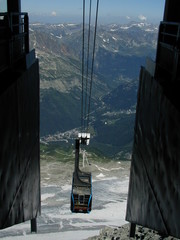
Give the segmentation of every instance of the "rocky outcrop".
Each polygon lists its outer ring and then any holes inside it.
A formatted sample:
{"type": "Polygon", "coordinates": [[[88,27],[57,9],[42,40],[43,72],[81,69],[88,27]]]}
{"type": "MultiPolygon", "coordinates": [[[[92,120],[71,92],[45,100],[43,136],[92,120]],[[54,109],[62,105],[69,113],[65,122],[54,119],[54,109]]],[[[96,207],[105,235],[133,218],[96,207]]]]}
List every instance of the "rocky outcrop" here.
{"type": "Polygon", "coordinates": [[[141,239],[148,240],[177,240],[177,238],[169,237],[164,237],[159,235],[156,231],[148,229],[149,228],[144,228],[140,226],[138,226],[136,227],[136,231],[135,238],[129,238],[129,224],[127,224],[117,228],[113,228],[107,227],[101,230],[99,236],[95,236],[87,239],[90,240],[123,240],[136,239],[143,240],[141,239]]]}

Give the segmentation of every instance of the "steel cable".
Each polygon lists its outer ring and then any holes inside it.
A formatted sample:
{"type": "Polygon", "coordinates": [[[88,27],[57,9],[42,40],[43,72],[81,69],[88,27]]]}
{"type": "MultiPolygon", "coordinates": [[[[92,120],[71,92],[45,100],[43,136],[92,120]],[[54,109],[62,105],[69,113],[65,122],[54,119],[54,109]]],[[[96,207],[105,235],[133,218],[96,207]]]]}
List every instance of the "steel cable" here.
{"type": "Polygon", "coordinates": [[[97,27],[98,16],[99,4],[99,0],[97,0],[96,15],[95,26],[94,37],[93,52],[92,60],[91,75],[90,86],[89,101],[88,108],[87,123],[87,131],[89,131],[89,118],[90,112],[91,102],[92,86],[93,77],[94,71],[94,65],[95,51],[96,43],[97,27]]]}
{"type": "MultiPolygon", "coordinates": [[[[87,105],[88,93],[87,95],[88,87],[88,83],[89,67],[89,59],[90,43],[90,39],[91,23],[91,14],[92,0],[90,0],[89,7],[89,20],[88,35],[88,45],[87,54],[87,58],[86,73],[86,89],[85,104],[85,121],[87,121],[87,105]]],[[[84,126],[85,128],[85,124],[84,122],[84,126]]]]}
{"type": "Polygon", "coordinates": [[[85,31],[85,0],[83,0],[83,23],[82,38],[82,89],[81,104],[81,132],[83,132],[83,125],[84,113],[83,109],[84,111],[84,47],[85,31]]]}
{"type": "Polygon", "coordinates": [[[89,78],[89,66],[90,50],[90,46],[91,28],[91,24],[92,0],[90,0],[89,7],[89,25],[88,34],[87,53],[86,72],[86,78],[84,76],[84,72],[85,72],[84,68],[85,62],[85,7],[85,0],[83,0],[83,21],[82,40],[82,84],[81,103],[81,132],[82,132],[86,129],[87,133],[89,129],[89,119],[91,103],[92,87],[94,68],[95,50],[96,44],[97,26],[98,16],[99,4],[99,0],[97,0],[96,13],[95,23],[94,38],[93,44],[92,59],[91,69],[89,78]],[[88,79],[90,79],[89,90],[89,102],[88,99],[88,79]],[[84,91],[84,82],[86,79],[85,85],[85,94],[84,91]]]}

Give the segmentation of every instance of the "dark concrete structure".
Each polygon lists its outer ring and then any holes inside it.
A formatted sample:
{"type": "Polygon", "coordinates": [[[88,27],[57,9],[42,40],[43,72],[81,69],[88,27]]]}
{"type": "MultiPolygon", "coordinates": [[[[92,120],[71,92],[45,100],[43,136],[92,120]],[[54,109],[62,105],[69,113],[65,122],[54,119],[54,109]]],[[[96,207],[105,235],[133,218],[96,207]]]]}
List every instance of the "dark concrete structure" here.
{"type": "Polygon", "coordinates": [[[180,69],[180,6],[178,0],[167,0],[165,7],[164,20],[160,23],[156,62],[154,64],[154,69],[152,63],[146,66],[141,68],[138,96],[136,117],[134,135],[134,140],[130,179],[126,218],[131,223],[133,227],[137,224],[156,230],[163,235],[169,235],[180,238],[180,223],[179,219],[180,213],[180,107],[179,103],[180,69]]]}
{"type": "Polygon", "coordinates": [[[36,218],[40,210],[40,168],[39,145],[39,66],[38,61],[35,57],[35,51],[29,51],[29,35],[28,14],[20,12],[20,0],[7,0],[7,12],[0,13],[0,80],[1,84],[0,95],[0,229],[2,229],[31,219],[31,230],[36,232],[36,218]]]}

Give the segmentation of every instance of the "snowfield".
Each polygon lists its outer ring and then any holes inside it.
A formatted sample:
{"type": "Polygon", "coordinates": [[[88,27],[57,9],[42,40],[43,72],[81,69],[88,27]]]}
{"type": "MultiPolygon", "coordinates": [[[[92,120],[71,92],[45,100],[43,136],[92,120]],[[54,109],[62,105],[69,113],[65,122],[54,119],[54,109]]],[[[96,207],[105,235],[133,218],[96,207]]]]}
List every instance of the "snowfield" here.
{"type": "Polygon", "coordinates": [[[1,231],[0,232],[0,239],[9,240],[23,239],[28,240],[55,240],[59,239],[76,240],[86,239],[93,236],[98,235],[100,230],[106,226],[115,227],[120,226],[126,223],[125,219],[127,195],[128,190],[130,162],[114,162],[112,161],[104,163],[98,163],[91,161],[91,165],[85,167],[85,170],[92,171],[93,181],[93,195],[92,210],[89,214],[71,213],[70,208],[70,198],[72,174],[74,166],[72,162],[63,163],[52,160],[48,161],[43,160],[41,163],[41,200],[42,204],[41,215],[37,218],[38,230],[38,234],[30,233],[30,223],[26,222],[1,231]]]}

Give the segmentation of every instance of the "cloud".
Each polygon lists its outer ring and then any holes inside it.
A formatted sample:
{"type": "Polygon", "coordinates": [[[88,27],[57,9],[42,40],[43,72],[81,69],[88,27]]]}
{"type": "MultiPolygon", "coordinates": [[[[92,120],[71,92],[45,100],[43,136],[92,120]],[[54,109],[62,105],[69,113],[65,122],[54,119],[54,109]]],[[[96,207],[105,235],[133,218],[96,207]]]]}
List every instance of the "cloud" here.
{"type": "Polygon", "coordinates": [[[147,17],[146,17],[141,14],[137,17],[142,21],[146,21],[147,19],[147,17]]]}
{"type": "Polygon", "coordinates": [[[52,16],[56,16],[58,14],[54,11],[52,11],[51,14],[52,16]]]}
{"type": "Polygon", "coordinates": [[[128,20],[132,18],[128,16],[126,16],[126,20],[127,18],[128,20]]]}

